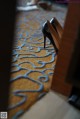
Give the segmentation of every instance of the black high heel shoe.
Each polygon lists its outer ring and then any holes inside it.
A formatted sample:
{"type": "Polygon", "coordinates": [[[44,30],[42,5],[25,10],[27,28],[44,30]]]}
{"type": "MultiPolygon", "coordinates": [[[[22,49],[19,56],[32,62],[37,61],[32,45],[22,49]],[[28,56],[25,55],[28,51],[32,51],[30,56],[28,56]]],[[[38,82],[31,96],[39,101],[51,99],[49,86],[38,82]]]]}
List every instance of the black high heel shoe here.
{"type": "MultiPolygon", "coordinates": [[[[58,34],[60,38],[61,39],[63,31],[63,28],[62,27],[56,18],[55,17],[51,19],[50,22],[52,26],[58,34]]],[[[47,21],[43,24],[42,31],[44,35],[44,39],[46,39],[45,35],[49,38],[52,36],[50,35],[47,23],[47,21]]],[[[44,44],[44,49],[45,47],[45,42],[44,44]]],[[[53,42],[52,44],[54,45],[53,42]]],[[[45,41],[46,43],[46,40],[45,41]]]]}
{"type": "Polygon", "coordinates": [[[55,17],[51,19],[50,22],[57,32],[60,38],[62,37],[63,29],[62,27],[56,18],[55,17]]]}
{"type": "Polygon", "coordinates": [[[51,24],[49,21],[46,21],[43,25],[42,31],[44,36],[44,47],[45,49],[46,41],[46,36],[48,38],[53,45],[57,53],[59,49],[59,41],[60,39],[58,34],[56,30],[51,24]]]}

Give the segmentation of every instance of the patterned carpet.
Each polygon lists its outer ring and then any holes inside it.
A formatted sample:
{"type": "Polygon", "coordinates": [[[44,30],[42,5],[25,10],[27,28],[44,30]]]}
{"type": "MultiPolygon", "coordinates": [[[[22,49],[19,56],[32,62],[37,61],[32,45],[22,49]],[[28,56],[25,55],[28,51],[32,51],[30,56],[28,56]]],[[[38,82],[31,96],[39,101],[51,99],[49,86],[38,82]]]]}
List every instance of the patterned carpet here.
{"type": "Polygon", "coordinates": [[[21,12],[18,13],[16,19],[15,39],[15,42],[13,50],[13,56],[12,63],[11,78],[10,82],[11,84],[10,89],[9,108],[9,118],[12,119],[17,119],[18,117],[19,116],[29,109],[30,106],[48,92],[50,88],[52,80],[52,76],[54,71],[56,60],[56,54],[54,48],[50,43],[48,39],[47,40],[46,48],[44,50],[44,44],[43,35],[41,29],[42,29],[42,25],[47,19],[49,20],[53,17],[55,16],[63,26],[64,22],[67,10],[65,7],[59,8],[61,7],[56,7],[56,9],[54,9],[54,12],[48,12],[40,10],[39,11],[21,12]]]}

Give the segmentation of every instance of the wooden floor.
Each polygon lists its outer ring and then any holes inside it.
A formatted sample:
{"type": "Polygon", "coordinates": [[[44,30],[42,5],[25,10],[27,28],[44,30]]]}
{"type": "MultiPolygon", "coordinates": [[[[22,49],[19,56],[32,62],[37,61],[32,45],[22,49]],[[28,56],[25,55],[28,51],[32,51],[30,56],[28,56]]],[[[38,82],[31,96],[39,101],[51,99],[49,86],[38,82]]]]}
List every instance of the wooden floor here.
{"type": "Polygon", "coordinates": [[[76,109],[70,105],[68,104],[67,99],[67,98],[61,95],[54,92],[50,91],[46,96],[41,99],[30,108],[24,115],[19,118],[20,119],[80,119],[80,111],[76,109]]]}

